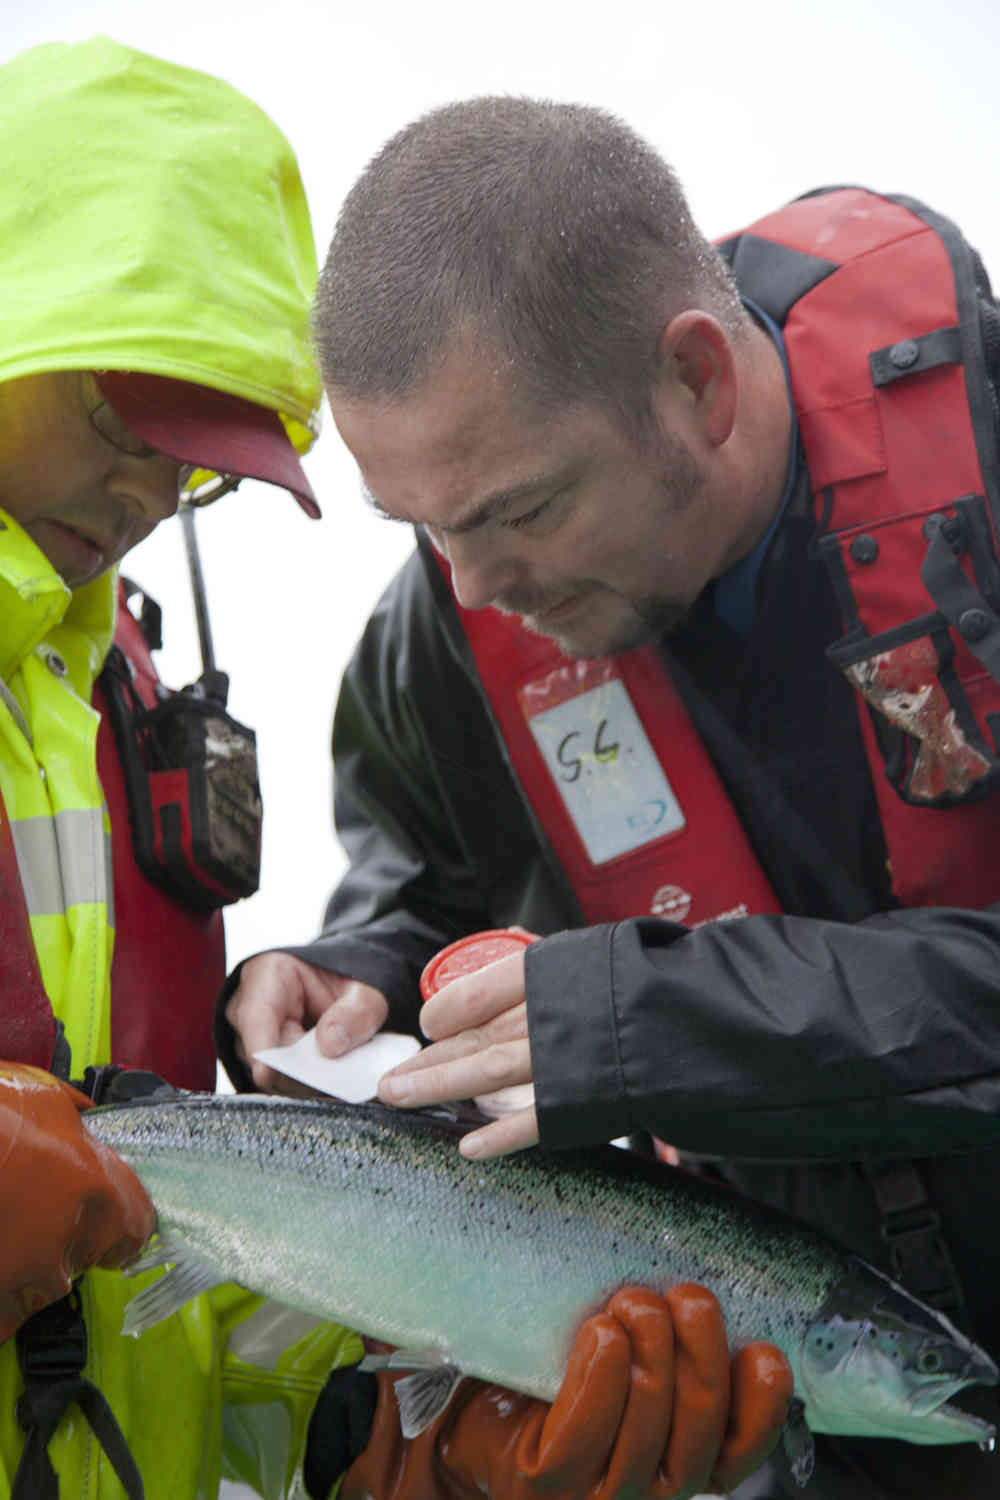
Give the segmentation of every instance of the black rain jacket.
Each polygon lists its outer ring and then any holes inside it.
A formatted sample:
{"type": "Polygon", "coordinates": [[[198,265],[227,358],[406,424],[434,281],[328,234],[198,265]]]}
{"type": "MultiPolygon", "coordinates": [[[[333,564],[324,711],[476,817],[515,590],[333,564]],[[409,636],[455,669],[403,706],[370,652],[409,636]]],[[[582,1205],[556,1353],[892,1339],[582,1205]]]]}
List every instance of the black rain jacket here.
{"type": "MultiPolygon", "coordinates": [[[[683,627],[661,645],[671,673],[733,800],[785,913],[697,927],[641,917],[589,928],[549,844],[515,782],[446,588],[425,537],[374,610],[344,678],[334,724],[335,819],[351,867],[331,897],[322,934],[313,944],[286,951],[378,987],[390,1001],[390,1028],[415,1031],[420,969],[439,947],[473,930],[518,923],[544,936],[526,955],[527,997],[540,1135],[544,1147],[581,1146],[644,1131],[673,1143],[710,1171],[830,1232],[885,1269],[893,1271],[870,1176],[887,1162],[916,1160],[966,1293],[968,1325],[995,1357],[1000,1348],[1000,909],[898,908],[890,892],[884,845],[852,688],[824,654],[842,630],[829,578],[812,548],[816,527],[802,463],[798,482],[757,578],[757,619],[744,639],[718,619],[708,589],[683,627]]],[[[976,1470],[967,1490],[948,1488],[960,1455],[918,1449],[923,1494],[990,1494],[974,1453],[960,1456],[976,1470]]],[[[882,1475],[884,1489],[832,1478],[819,1496],[902,1494],[882,1475]]],[[[239,1087],[249,1082],[221,1025],[222,1056],[239,1087]]]]}

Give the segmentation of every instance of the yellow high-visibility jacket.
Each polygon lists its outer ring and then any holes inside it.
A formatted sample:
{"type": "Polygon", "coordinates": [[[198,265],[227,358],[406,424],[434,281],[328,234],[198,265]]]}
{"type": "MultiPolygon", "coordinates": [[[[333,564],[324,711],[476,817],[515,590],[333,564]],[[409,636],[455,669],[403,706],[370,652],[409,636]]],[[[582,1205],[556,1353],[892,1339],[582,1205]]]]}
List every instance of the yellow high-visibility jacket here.
{"type": "MultiPolygon", "coordinates": [[[[315,429],[320,387],[307,332],[316,253],[299,173],[287,143],[267,116],[226,84],[98,38],[82,45],[37,47],[0,69],[0,129],[6,169],[0,178],[0,239],[5,294],[0,301],[0,380],[58,369],[137,369],[207,384],[266,404],[280,413],[296,446],[306,448],[315,429]]],[[[98,716],[90,696],[114,630],[115,578],[110,574],[72,593],[16,521],[0,513],[0,779],[45,988],[71,1045],[74,1075],[110,1059],[110,971],[113,948],[109,824],[95,759],[98,716]]],[[[271,1305],[235,1287],[217,1288],[136,1339],[120,1336],[123,1307],[149,1279],[93,1270],[80,1283],[90,1349],[84,1373],[106,1396],[142,1473],[147,1500],[215,1500],[221,1474],[246,1479],[266,1497],[303,1496],[301,1469],[308,1420],[329,1370],[361,1358],[356,1334],[271,1305]]],[[[48,1448],[66,1500],[121,1500],[123,1489],[81,1411],[72,1406],[48,1448]]],[[[13,1338],[0,1347],[0,1500],[8,1497],[24,1441],[15,1410],[22,1383],[13,1338]]]]}

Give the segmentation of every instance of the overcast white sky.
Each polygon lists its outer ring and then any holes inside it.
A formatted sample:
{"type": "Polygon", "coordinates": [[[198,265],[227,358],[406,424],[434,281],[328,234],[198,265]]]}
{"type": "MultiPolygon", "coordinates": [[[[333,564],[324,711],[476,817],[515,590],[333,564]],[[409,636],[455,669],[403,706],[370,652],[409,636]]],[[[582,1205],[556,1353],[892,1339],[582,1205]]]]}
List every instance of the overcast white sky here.
{"type": "MultiPolygon", "coordinates": [[[[41,41],[83,39],[97,32],[224,77],[268,109],[296,149],[311,202],[321,260],[343,195],[371,155],[403,123],[439,103],[484,92],[524,93],[597,104],[623,116],[674,162],[705,232],[720,236],[813,186],[842,181],[913,194],[957,220],[1000,282],[1000,212],[996,178],[1000,77],[1000,7],[991,0],[748,0],[644,0],[604,3],[508,0],[491,8],[461,0],[385,1],[351,7],[330,0],[55,0],[0,0],[0,59],[41,41]]],[[[328,733],[337,682],[368,610],[411,545],[407,533],[366,514],[353,465],[329,420],[306,465],[326,513],[321,523],[309,523],[289,497],[253,484],[198,518],[218,662],[232,676],[231,709],[258,731],[265,810],[262,890],[227,913],[230,959],[313,935],[342,860],[331,830],[328,733]]],[[[198,674],[199,663],[179,525],[170,522],[132,554],[127,569],[165,605],[167,644],[160,656],[161,675],[175,686],[198,674]]]]}

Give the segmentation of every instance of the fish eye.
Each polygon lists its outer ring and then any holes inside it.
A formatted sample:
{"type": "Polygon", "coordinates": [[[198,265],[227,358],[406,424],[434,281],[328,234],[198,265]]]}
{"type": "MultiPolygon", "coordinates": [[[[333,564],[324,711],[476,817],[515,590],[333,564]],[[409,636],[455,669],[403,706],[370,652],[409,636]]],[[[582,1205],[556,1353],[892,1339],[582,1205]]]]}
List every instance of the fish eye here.
{"type": "Polygon", "coordinates": [[[937,1349],[928,1348],[921,1351],[918,1357],[917,1366],[920,1373],[925,1374],[937,1374],[943,1369],[943,1363],[941,1353],[937,1349]]]}

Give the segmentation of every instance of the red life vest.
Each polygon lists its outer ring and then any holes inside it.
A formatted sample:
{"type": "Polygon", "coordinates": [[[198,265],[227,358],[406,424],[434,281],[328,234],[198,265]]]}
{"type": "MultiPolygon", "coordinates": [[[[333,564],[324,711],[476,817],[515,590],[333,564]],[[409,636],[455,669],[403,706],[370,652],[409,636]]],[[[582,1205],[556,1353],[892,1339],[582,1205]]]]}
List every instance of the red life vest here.
{"type": "MultiPolygon", "coordinates": [[[[114,1063],[154,1071],[176,1085],[194,1090],[215,1090],[216,1068],[212,1029],[215,1001],[226,975],[222,913],[199,913],[184,907],[146,879],[133,858],[125,784],[117,747],[107,719],[103,690],[98,682],[92,700],[102,714],[97,747],[98,771],[111,817],[115,938],[112,966],[111,1052],[114,1063]]],[[[42,982],[9,825],[0,799],[0,981],[3,997],[3,1059],[49,1068],[53,1065],[56,1029],[52,1008],[42,982]]],[[[124,589],[120,589],[115,641],[134,669],[133,685],[146,706],[155,704],[156,671],[142,631],[127,607],[124,589]]]]}
{"type": "MultiPolygon", "coordinates": [[[[224,936],[221,912],[198,912],[180,903],[146,878],[136,863],[132,845],[124,777],[100,682],[95,685],[93,703],[103,713],[98,735],[98,771],[111,818],[115,935],[111,977],[111,1055],[115,1064],[152,1070],[181,1088],[214,1091],[216,1079],[216,1061],[212,1031],[215,1003],[226,976],[224,936]]],[[[134,668],[133,687],[146,707],[155,706],[158,678],[147,643],[121,592],[114,640],[134,668]]]]}
{"type": "Polygon", "coordinates": [[[3,1031],[2,1056],[5,1061],[22,1062],[48,1069],[53,1061],[56,1039],[55,1017],[42,981],[42,976],[31,933],[30,919],[22,885],[13,838],[3,798],[0,792],[0,993],[2,997],[3,1031]]]}
{"type": "MultiPolygon", "coordinates": [[[[827,653],[853,682],[888,851],[894,893],[904,906],[953,904],[978,907],[1000,898],[1000,798],[983,799],[1000,774],[994,725],[1000,729],[1000,583],[993,515],[1000,512],[995,423],[983,354],[974,255],[952,226],[908,202],[888,200],[860,189],[839,189],[795,201],[733,239],[753,276],[737,274],[745,294],[766,305],[753,280],[773,292],[776,276],[792,287],[782,312],[793,396],[822,533],[820,546],[833,575],[847,632],[827,653]],[[873,720],[895,726],[895,749],[887,762],[873,720]]],[[[652,913],[695,923],[778,909],[776,900],[722,784],[654,647],[592,661],[573,661],[496,610],[466,611],[455,604],[524,793],[567,872],[589,922],[652,913]]]]}

